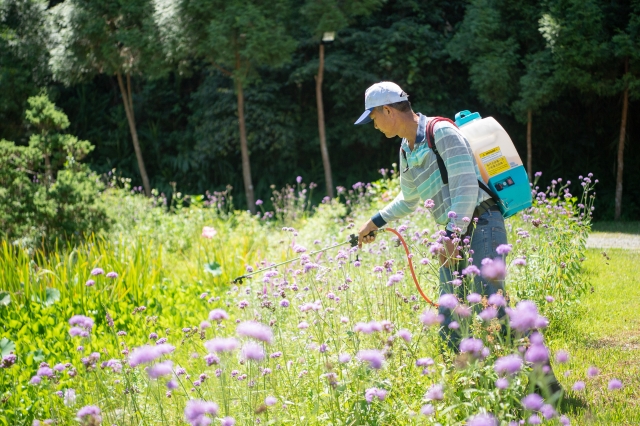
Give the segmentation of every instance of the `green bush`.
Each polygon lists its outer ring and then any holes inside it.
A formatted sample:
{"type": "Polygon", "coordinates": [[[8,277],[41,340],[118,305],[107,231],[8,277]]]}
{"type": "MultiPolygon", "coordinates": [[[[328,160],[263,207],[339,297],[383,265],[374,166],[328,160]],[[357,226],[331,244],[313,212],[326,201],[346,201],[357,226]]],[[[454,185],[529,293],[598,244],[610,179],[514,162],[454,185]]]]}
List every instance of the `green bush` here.
{"type": "Polygon", "coordinates": [[[97,175],[79,161],[95,148],[91,143],[61,132],[69,127],[69,120],[63,112],[58,110],[45,94],[29,98],[26,116],[31,132],[28,146],[21,146],[6,140],[0,141],[0,237],[31,246],[40,243],[51,245],[55,241],[75,241],[91,233],[99,231],[107,226],[107,217],[97,195],[104,188],[97,175]]]}

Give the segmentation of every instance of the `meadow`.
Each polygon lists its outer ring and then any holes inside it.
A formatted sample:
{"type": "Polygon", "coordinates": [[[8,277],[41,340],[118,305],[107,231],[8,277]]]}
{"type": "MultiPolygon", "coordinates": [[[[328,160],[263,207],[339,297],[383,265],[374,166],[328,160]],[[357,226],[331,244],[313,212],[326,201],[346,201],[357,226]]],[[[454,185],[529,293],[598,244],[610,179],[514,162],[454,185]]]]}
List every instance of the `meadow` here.
{"type": "MultiPolygon", "coordinates": [[[[536,177],[534,206],[507,221],[510,245],[498,247],[499,256],[492,260],[462,258],[468,265],[452,283],[459,293],[438,295],[438,251],[444,237],[430,216],[428,203],[402,222],[391,224],[408,244],[421,288],[429,298],[452,310],[462,340],[452,349],[439,336],[441,316],[418,295],[399,237],[386,232],[360,251],[347,242],[369,215],[394,197],[397,187],[396,171],[383,170],[381,179],[370,184],[356,183],[350,188],[338,188],[339,196],[313,207],[309,203],[314,185],[299,181],[273,193],[272,200],[258,203],[258,215],[235,210],[228,191],[192,197],[179,194],[170,202],[157,193],[149,200],[125,179],[115,179],[101,197],[113,221],[110,232],[89,237],[83,244],[44,251],[3,241],[0,250],[0,319],[2,323],[0,383],[0,425],[72,424],[95,425],[189,424],[402,425],[634,424],[638,386],[632,351],[623,352],[620,322],[638,320],[612,314],[631,289],[632,280],[620,280],[625,287],[608,291],[611,280],[601,261],[610,261],[617,272],[633,260],[622,252],[616,257],[586,249],[596,181],[589,175],[571,182],[536,177]],[[465,290],[475,274],[506,281],[507,294],[490,298],[465,290]],[[551,367],[565,390],[557,392],[548,380],[551,367]],[[614,347],[604,358],[593,348],[596,344],[614,347]],[[499,308],[507,308],[505,317],[496,317],[499,308]],[[283,266],[271,266],[293,258],[300,258],[283,266]],[[313,252],[345,242],[341,246],[317,253],[313,252]]],[[[468,241],[458,237],[459,246],[468,247],[468,241]]]]}

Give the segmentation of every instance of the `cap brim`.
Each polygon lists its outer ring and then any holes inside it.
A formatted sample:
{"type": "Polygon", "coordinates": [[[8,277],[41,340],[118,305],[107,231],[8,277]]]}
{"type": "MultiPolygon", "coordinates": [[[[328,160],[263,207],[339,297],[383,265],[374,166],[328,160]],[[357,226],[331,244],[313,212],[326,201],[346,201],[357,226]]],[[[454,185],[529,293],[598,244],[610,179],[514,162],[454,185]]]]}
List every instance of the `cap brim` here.
{"type": "Polygon", "coordinates": [[[369,109],[367,110],[364,111],[364,112],[358,119],[354,124],[355,125],[359,125],[368,123],[372,121],[371,117],[370,119],[370,114],[371,110],[369,109]]]}

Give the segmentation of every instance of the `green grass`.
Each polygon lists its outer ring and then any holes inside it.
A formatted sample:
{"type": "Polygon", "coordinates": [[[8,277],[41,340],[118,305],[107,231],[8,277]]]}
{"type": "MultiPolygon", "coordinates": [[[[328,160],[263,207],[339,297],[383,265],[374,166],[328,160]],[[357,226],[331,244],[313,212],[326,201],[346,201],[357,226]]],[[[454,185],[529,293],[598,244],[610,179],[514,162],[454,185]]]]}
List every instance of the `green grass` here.
{"type": "Polygon", "coordinates": [[[640,425],[640,288],[632,266],[638,255],[632,251],[617,249],[607,250],[608,259],[602,255],[600,250],[588,250],[584,273],[589,277],[593,289],[583,297],[579,313],[572,322],[567,323],[551,343],[552,350],[567,349],[571,356],[569,363],[556,366],[556,374],[569,394],[568,411],[573,425],[640,425]],[[621,380],[624,386],[621,390],[607,391],[608,382],[613,378],[621,380]],[[586,382],[586,390],[579,392],[569,390],[578,379],[586,382]],[[588,366],[595,366],[601,370],[600,375],[589,379],[586,373],[588,366]],[[568,377],[563,376],[569,370],[568,377]]]}
{"type": "Polygon", "coordinates": [[[597,222],[592,224],[592,232],[613,233],[640,234],[640,221],[628,222],[597,222]]]}

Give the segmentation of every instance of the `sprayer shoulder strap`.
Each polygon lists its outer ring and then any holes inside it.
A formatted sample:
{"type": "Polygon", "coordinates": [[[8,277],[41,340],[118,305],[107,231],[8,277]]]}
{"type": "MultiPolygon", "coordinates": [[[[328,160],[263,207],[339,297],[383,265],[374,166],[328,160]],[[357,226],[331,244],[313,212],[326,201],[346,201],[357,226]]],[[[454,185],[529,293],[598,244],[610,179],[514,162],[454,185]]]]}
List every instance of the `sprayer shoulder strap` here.
{"type": "MultiPolygon", "coordinates": [[[[425,134],[429,148],[433,151],[436,156],[436,158],[442,179],[444,184],[448,184],[448,173],[443,160],[437,149],[435,142],[434,129],[436,123],[444,121],[450,123],[457,128],[457,125],[450,119],[443,117],[433,117],[427,124],[425,134]]],[[[493,200],[497,203],[499,202],[499,198],[497,194],[486,185],[482,180],[478,179],[478,184],[480,188],[490,195],[493,200]]]]}

